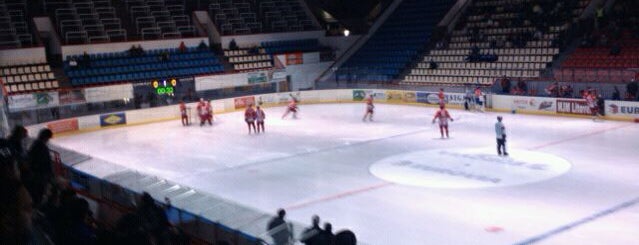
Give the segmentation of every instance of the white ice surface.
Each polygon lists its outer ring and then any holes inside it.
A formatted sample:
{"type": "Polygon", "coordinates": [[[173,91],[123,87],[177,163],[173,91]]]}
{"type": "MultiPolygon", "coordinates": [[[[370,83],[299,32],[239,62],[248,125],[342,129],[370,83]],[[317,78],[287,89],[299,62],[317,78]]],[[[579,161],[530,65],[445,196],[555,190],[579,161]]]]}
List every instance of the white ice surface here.
{"type": "MultiPolygon", "coordinates": [[[[459,119],[450,124],[451,140],[440,140],[438,129],[430,123],[435,108],[377,104],[374,122],[361,122],[364,104],[327,104],[323,105],[302,105],[298,120],[280,120],[284,108],[267,108],[266,135],[248,135],[241,113],[217,114],[214,126],[196,126],[184,127],[177,121],[109,129],[54,139],[52,143],[142,172],[154,175],[270,213],[281,207],[288,208],[288,219],[309,224],[311,215],[316,214],[333,224],[334,230],[351,228],[362,242],[374,244],[516,244],[610,208],[639,196],[639,124],[612,121],[594,122],[589,119],[503,114],[508,136],[508,148],[537,151],[556,155],[569,161],[573,165],[567,173],[548,180],[517,186],[474,189],[443,189],[403,186],[378,179],[369,172],[369,165],[381,159],[398,154],[427,149],[495,147],[494,124],[497,113],[473,113],[451,110],[452,117],[459,119]],[[498,227],[497,232],[486,231],[488,227],[498,227]]],[[[540,244],[639,244],[639,225],[638,204],[541,240],[540,244]]]]}

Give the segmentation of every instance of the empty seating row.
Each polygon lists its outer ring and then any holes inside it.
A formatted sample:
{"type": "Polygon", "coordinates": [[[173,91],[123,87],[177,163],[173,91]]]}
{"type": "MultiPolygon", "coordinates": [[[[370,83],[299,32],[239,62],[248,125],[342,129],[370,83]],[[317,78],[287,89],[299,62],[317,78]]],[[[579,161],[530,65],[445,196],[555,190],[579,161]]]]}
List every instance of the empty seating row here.
{"type": "MultiPolygon", "coordinates": [[[[448,47],[451,49],[464,49],[466,50],[476,46],[480,48],[491,48],[491,43],[489,42],[473,42],[475,43],[467,42],[459,42],[455,43],[450,43],[448,47]]],[[[525,48],[544,48],[551,47],[552,43],[552,41],[527,41],[525,46],[527,47],[525,48]]]]}
{"type": "Polygon", "coordinates": [[[0,76],[3,80],[4,82],[9,84],[13,83],[30,82],[46,80],[54,80],[55,78],[54,74],[51,72],[47,72],[45,73],[37,73],[18,75],[12,75],[0,76]]]}
{"type": "MultiPolygon", "coordinates": [[[[224,50],[224,56],[227,57],[240,56],[244,56],[253,54],[253,52],[249,49],[239,49],[237,50],[224,50]]],[[[262,54],[266,53],[264,49],[265,48],[258,48],[257,51],[257,53],[262,54]]]]}
{"type": "Polygon", "coordinates": [[[34,65],[17,66],[9,67],[1,67],[0,70],[0,76],[17,75],[36,73],[47,72],[51,71],[50,65],[46,64],[42,64],[40,65],[36,64],[34,65]]]}
{"type": "MultiPolygon", "coordinates": [[[[549,55],[530,55],[526,56],[520,55],[503,55],[498,57],[497,63],[512,63],[529,62],[544,63],[548,63],[552,62],[553,57],[549,55]]],[[[457,56],[425,56],[423,62],[429,62],[431,58],[436,62],[448,62],[452,63],[461,62],[466,62],[466,56],[459,55],[457,56]]]]}
{"type": "Polygon", "coordinates": [[[489,70],[485,69],[478,69],[474,70],[470,69],[413,69],[410,75],[423,75],[446,76],[458,76],[481,77],[492,77],[501,76],[505,75],[509,77],[537,77],[541,74],[539,70],[520,69],[518,70],[510,69],[493,69],[489,70]]]}
{"type": "MultiPolygon", "coordinates": [[[[512,48],[494,49],[488,48],[490,49],[482,49],[481,52],[499,55],[555,55],[559,53],[559,48],[512,48]]],[[[429,55],[468,55],[471,50],[465,50],[450,49],[446,50],[431,50],[429,55]]]]}
{"type": "Polygon", "coordinates": [[[265,62],[247,63],[243,63],[235,64],[233,65],[235,70],[244,70],[257,69],[268,68],[272,67],[272,65],[270,61],[265,62]]]}
{"type": "MultiPolygon", "coordinates": [[[[456,37],[451,37],[450,41],[454,43],[457,42],[471,42],[469,41],[473,38],[469,36],[454,36],[456,37]]],[[[558,34],[556,33],[545,33],[547,34],[543,34],[540,39],[543,40],[552,40],[558,37],[558,34]]],[[[502,38],[507,38],[504,36],[502,36],[502,38]]],[[[490,40],[490,37],[486,39],[490,40]]]]}
{"type": "MultiPolygon", "coordinates": [[[[498,62],[488,63],[485,62],[481,63],[463,63],[455,62],[453,63],[438,63],[438,68],[445,69],[499,69],[543,69],[547,67],[545,63],[519,62],[508,62],[496,63],[498,62]]],[[[423,63],[418,63],[417,68],[420,69],[429,69],[429,63],[421,62],[423,63]]]]}
{"type": "Polygon", "coordinates": [[[473,84],[491,85],[496,78],[497,77],[473,77],[463,76],[465,77],[459,76],[420,76],[408,75],[402,83],[405,84],[417,85],[423,83],[451,84],[459,84],[459,85],[472,83],[473,84]]]}
{"type": "Polygon", "coordinates": [[[59,83],[56,79],[52,81],[45,81],[26,83],[17,84],[5,85],[5,88],[9,94],[29,92],[42,91],[50,90],[59,88],[59,83]]]}
{"type": "Polygon", "coordinates": [[[271,59],[270,55],[252,55],[248,56],[240,56],[230,57],[229,60],[230,63],[246,63],[262,61],[270,61],[271,59]]]}
{"type": "Polygon", "coordinates": [[[6,90],[9,94],[16,93],[38,91],[58,88],[59,85],[49,65],[40,63],[38,64],[17,65],[0,67],[0,79],[3,83],[6,90]]]}

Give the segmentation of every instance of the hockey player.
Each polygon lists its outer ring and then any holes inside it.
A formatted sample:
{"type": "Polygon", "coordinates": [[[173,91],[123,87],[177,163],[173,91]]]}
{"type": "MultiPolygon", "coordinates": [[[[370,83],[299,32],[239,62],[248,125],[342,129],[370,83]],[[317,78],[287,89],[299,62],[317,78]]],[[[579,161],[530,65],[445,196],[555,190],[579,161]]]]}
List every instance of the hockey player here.
{"type": "Polygon", "coordinates": [[[179,106],[181,117],[181,121],[183,126],[185,126],[189,125],[188,117],[187,108],[184,102],[185,101],[180,101],[179,106]]]}
{"type": "Polygon", "coordinates": [[[368,95],[365,99],[366,107],[366,111],[363,118],[362,117],[362,121],[366,121],[367,118],[367,116],[369,121],[372,121],[372,119],[374,112],[374,108],[373,99],[372,95],[368,95]]]}
{"type": "Polygon", "coordinates": [[[207,114],[209,113],[206,110],[206,103],[203,98],[200,98],[200,100],[198,103],[197,107],[196,107],[198,115],[200,119],[200,126],[203,126],[208,118],[207,114]]]}
{"type": "Polygon", "coordinates": [[[265,113],[258,104],[256,107],[255,115],[256,115],[257,131],[258,134],[261,131],[263,134],[265,131],[264,127],[265,113]]]}
{"type": "Polygon", "coordinates": [[[213,114],[212,107],[210,103],[210,101],[207,101],[204,107],[205,115],[205,121],[208,121],[208,124],[211,125],[212,125],[213,114]]]}
{"type": "Polygon", "coordinates": [[[478,87],[474,90],[475,102],[475,108],[477,111],[484,112],[483,108],[484,106],[484,95],[480,87],[478,87]]]}
{"type": "Polygon", "coordinates": [[[453,121],[455,120],[450,116],[450,115],[443,105],[439,107],[441,109],[437,111],[432,121],[433,125],[437,119],[439,121],[439,125],[441,137],[443,140],[444,136],[444,132],[447,139],[448,137],[449,139],[448,126],[448,120],[453,121]]]}
{"type": "Polygon", "coordinates": [[[508,154],[506,151],[506,138],[505,127],[501,120],[504,119],[500,116],[497,117],[497,121],[495,124],[495,129],[497,145],[497,151],[499,156],[508,156],[508,154]]]}
{"type": "Polygon", "coordinates": [[[599,117],[599,109],[597,103],[597,98],[596,93],[593,89],[584,93],[584,97],[591,112],[592,120],[594,121],[598,119],[599,117]]]}
{"type": "Polygon", "coordinates": [[[249,104],[246,110],[244,115],[245,117],[245,121],[247,124],[249,132],[250,135],[251,133],[251,128],[253,128],[253,132],[257,134],[255,122],[256,117],[256,113],[254,109],[252,104],[249,104]]]}
{"type": "Polygon", "coordinates": [[[296,119],[297,117],[297,113],[298,109],[297,105],[298,101],[293,95],[290,95],[291,99],[287,107],[287,109],[285,113],[283,114],[282,119],[284,119],[288,114],[292,112],[293,114],[293,118],[296,119]]]}

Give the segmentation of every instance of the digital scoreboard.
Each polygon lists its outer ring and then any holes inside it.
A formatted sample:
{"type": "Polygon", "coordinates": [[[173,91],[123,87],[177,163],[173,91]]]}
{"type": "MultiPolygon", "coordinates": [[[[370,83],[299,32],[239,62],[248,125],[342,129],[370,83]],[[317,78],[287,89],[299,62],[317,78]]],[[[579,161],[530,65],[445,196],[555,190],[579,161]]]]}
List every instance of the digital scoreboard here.
{"type": "Polygon", "coordinates": [[[177,79],[173,78],[168,79],[158,80],[153,80],[151,85],[155,92],[159,95],[170,95],[172,96],[174,94],[175,88],[177,85],[177,79]]]}

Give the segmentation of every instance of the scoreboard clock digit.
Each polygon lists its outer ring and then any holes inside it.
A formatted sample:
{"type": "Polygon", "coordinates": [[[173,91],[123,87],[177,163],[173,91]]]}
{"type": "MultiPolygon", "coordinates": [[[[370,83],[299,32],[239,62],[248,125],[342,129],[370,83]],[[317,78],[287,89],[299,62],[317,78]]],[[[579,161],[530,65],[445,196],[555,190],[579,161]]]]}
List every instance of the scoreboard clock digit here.
{"type": "Polygon", "coordinates": [[[161,95],[170,95],[170,96],[174,95],[175,88],[177,85],[177,79],[173,78],[169,79],[155,80],[153,80],[151,84],[156,94],[161,95]]]}

